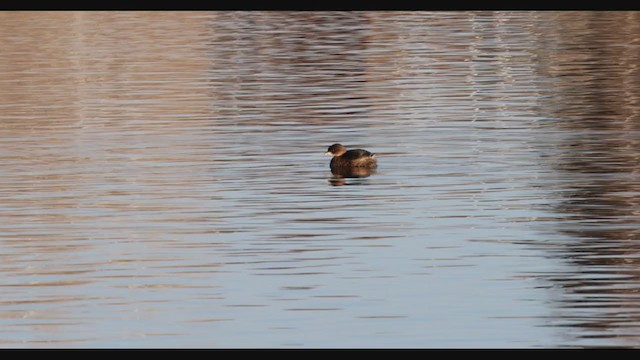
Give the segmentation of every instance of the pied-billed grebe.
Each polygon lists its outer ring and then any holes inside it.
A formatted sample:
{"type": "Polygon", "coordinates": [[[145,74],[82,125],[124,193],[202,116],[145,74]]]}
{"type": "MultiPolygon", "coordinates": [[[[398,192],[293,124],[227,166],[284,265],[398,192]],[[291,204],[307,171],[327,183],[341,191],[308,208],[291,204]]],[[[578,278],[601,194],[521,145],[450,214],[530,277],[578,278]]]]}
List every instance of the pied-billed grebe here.
{"type": "Polygon", "coordinates": [[[362,168],[373,169],[377,167],[377,161],[375,158],[375,154],[363,149],[357,149],[349,150],[344,146],[340,144],[332,144],[324,155],[334,155],[330,163],[330,167],[332,170],[353,168],[362,168]]]}

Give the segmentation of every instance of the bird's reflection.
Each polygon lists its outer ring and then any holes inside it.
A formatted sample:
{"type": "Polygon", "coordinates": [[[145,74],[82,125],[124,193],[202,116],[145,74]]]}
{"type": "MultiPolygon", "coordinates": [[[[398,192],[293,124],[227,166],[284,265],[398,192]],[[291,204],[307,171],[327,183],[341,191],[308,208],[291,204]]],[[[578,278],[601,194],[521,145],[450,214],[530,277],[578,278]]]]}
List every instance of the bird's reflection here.
{"type": "Polygon", "coordinates": [[[377,169],[373,169],[361,167],[354,167],[352,168],[332,169],[331,172],[333,176],[329,179],[329,183],[333,186],[354,185],[362,185],[367,183],[361,180],[375,174],[376,170],[377,169]],[[349,179],[355,179],[353,180],[347,180],[349,179]]]}

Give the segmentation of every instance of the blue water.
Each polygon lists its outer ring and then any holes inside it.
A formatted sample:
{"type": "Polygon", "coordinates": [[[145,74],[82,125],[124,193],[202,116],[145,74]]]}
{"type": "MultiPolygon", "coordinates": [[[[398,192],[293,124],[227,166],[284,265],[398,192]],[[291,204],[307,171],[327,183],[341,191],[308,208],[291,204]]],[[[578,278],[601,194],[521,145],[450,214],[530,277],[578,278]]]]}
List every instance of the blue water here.
{"type": "Polygon", "coordinates": [[[7,348],[57,347],[340,348],[502,348],[640,346],[640,310],[638,306],[640,229],[639,16],[633,12],[253,12],[0,12],[0,281],[0,346],[7,348]],[[376,152],[380,169],[369,177],[341,178],[331,174],[324,151],[335,142],[376,152]]]}

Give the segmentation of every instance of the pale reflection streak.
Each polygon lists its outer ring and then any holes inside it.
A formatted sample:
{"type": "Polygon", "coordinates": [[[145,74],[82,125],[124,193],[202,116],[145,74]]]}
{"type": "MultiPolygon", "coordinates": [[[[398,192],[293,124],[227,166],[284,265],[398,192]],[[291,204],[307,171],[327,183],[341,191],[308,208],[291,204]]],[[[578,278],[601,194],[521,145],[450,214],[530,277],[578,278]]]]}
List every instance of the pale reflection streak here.
{"type": "MultiPolygon", "coordinates": [[[[177,17],[167,13],[139,13],[20,12],[1,13],[0,32],[16,35],[0,37],[0,45],[13,51],[2,53],[0,79],[5,90],[0,93],[2,116],[2,203],[0,215],[2,225],[3,318],[25,318],[20,326],[5,331],[34,344],[79,343],[96,340],[95,336],[81,335],[83,328],[102,318],[125,316],[123,311],[137,303],[163,301],[152,294],[154,288],[182,288],[182,277],[197,279],[199,270],[217,271],[220,264],[210,259],[190,259],[177,256],[171,251],[172,246],[201,246],[198,240],[177,243],[191,233],[215,234],[218,208],[194,198],[194,186],[210,182],[207,170],[215,167],[216,153],[211,147],[216,141],[205,132],[207,126],[201,121],[210,117],[210,96],[203,80],[208,68],[206,53],[192,39],[211,35],[206,19],[197,14],[187,17],[177,17]],[[97,306],[110,312],[95,317],[84,310],[97,306]],[[167,37],[165,30],[182,31],[186,37],[167,37]],[[130,290],[119,289],[150,289],[133,296],[130,290]],[[181,181],[183,173],[190,173],[189,184],[181,181]],[[22,337],[21,333],[42,335],[38,337],[22,337]],[[142,18],[148,26],[138,26],[142,18]]],[[[197,293],[213,287],[196,281],[187,286],[197,293]]],[[[7,344],[21,344],[18,340],[6,340],[7,344]]],[[[216,246],[209,243],[205,251],[216,246]]]]}

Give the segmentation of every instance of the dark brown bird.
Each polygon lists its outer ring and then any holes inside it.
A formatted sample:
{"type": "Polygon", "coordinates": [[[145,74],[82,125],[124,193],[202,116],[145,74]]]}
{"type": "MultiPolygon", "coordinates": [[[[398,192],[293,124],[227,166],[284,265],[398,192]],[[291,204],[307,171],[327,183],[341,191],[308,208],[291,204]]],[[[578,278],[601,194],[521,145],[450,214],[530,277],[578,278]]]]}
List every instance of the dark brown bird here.
{"type": "Polygon", "coordinates": [[[330,165],[331,170],[340,170],[356,168],[375,169],[377,166],[377,161],[375,158],[375,154],[363,149],[357,149],[349,150],[344,146],[340,144],[332,144],[324,155],[330,155],[334,156],[331,160],[330,165]]]}

